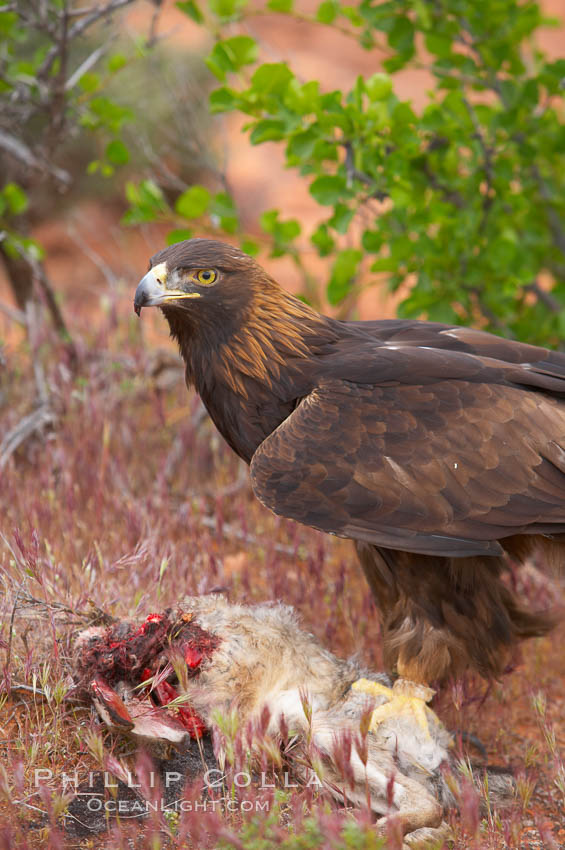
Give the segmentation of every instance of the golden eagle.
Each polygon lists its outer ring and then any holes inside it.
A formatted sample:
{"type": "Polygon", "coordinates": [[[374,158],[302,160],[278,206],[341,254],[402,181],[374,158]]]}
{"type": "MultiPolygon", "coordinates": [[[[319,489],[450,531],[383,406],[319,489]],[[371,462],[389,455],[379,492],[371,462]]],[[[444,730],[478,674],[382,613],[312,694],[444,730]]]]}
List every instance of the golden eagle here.
{"type": "Polygon", "coordinates": [[[235,452],[249,464],[254,495],[274,513],[354,541],[363,568],[382,615],[387,665],[402,677],[422,684],[441,680],[470,668],[489,678],[501,674],[518,639],[545,633],[555,620],[549,612],[529,612],[501,578],[507,555],[522,562],[539,545],[559,559],[565,551],[565,355],[464,327],[406,320],[340,321],[322,315],[281,288],[253,259],[230,245],[207,239],[192,239],[171,246],[155,255],[135,294],[134,307],[160,306],[185,362],[187,383],[195,387],[218,429],[235,452]]]}

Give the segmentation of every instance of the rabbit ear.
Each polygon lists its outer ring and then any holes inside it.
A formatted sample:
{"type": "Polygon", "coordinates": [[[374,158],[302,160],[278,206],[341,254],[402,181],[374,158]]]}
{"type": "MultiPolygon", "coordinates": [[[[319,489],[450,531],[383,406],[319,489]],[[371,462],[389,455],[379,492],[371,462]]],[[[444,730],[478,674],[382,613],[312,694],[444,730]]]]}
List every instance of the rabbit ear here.
{"type": "Polygon", "coordinates": [[[186,727],[169,712],[154,705],[148,697],[130,697],[126,705],[116,690],[110,686],[102,677],[98,676],[90,684],[93,703],[102,721],[111,729],[129,734],[145,742],[171,744],[177,748],[184,749],[191,739],[186,727]]]}
{"type": "Polygon", "coordinates": [[[90,689],[92,696],[92,700],[99,715],[103,721],[108,727],[120,729],[122,731],[131,731],[134,727],[134,721],[127,707],[117,692],[100,676],[97,676],[90,682],[90,689]]]}

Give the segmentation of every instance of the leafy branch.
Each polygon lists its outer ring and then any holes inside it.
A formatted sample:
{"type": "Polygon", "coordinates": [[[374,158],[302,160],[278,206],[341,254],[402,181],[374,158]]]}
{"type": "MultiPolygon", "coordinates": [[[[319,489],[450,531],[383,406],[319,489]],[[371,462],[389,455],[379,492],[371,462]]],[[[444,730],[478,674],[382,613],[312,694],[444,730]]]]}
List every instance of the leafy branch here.
{"type": "MultiPolygon", "coordinates": [[[[285,147],[287,165],[308,181],[312,197],[330,212],[309,235],[312,248],[331,262],[325,294],[330,302],[351,309],[361,279],[366,280],[366,258],[373,256],[368,275],[386,275],[391,290],[410,289],[399,306],[401,314],[451,322],[477,322],[500,332],[558,345],[565,331],[560,305],[565,302],[562,256],[565,243],[563,86],[565,60],[549,61],[530,46],[537,30],[547,23],[535,1],[504,0],[496,5],[466,0],[452,2],[411,0],[377,4],[364,0],[346,6],[337,0],[322,1],[313,15],[306,15],[289,0],[270,0],[265,7],[250,9],[244,0],[210,0],[203,8],[191,1],[177,4],[187,15],[208,29],[215,41],[206,62],[219,83],[209,98],[212,113],[238,112],[245,115],[251,145],[275,142],[285,147]],[[257,15],[284,14],[306,27],[328,26],[374,53],[384,69],[367,78],[359,77],[350,91],[325,91],[321,80],[300,80],[285,62],[261,61],[268,48],[252,36],[248,22],[257,15]],[[395,94],[395,74],[411,65],[429,70],[436,82],[427,104],[418,111],[395,94]],[[552,285],[538,283],[550,275],[552,285]]],[[[287,240],[271,249],[297,259],[306,253],[300,224],[286,227],[287,240]]],[[[260,219],[263,224],[284,220],[274,212],[260,219]]],[[[230,232],[243,240],[249,238],[238,228],[230,232]]]]}

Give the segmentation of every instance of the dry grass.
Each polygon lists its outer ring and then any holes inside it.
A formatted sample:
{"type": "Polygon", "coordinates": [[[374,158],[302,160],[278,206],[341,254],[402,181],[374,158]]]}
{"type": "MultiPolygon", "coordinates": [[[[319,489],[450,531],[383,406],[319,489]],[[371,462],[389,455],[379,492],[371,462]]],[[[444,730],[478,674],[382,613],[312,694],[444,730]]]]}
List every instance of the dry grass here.
{"type": "MultiPolygon", "coordinates": [[[[97,607],[117,616],[140,615],[174,604],[183,596],[223,588],[233,600],[281,599],[297,607],[305,625],[338,654],[360,653],[364,661],[377,669],[380,664],[379,633],[375,611],[348,544],[272,516],[253,499],[245,472],[202,413],[197,398],[186,394],[180,370],[160,363],[142,346],[136,325],[107,318],[86,334],[80,370],[75,376],[64,365],[62,351],[46,340],[41,348],[57,423],[44,438],[29,440],[4,468],[0,489],[2,608],[0,614],[0,848],[59,847],[81,844],[62,835],[56,821],[66,802],[60,776],[108,765],[108,757],[125,758],[128,748],[105,737],[89,711],[67,700],[71,635],[97,607]],[[33,783],[35,769],[53,770],[53,781],[39,788],[33,783]],[[42,696],[19,687],[41,688],[42,696]]],[[[565,840],[565,775],[564,770],[565,658],[562,650],[563,628],[547,639],[529,643],[518,671],[490,689],[474,681],[442,694],[437,710],[450,727],[478,733],[488,749],[490,762],[513,765],[518,771],[518,801],[514,812],[479,818],[476,797],[468,792],[462,799],[462,814],[453,818],[457,848],[556,847],[565,840]]],[[[82,842],[82,846],[131,847],[180,847],[205,845],[257,849],[287,842],[288,847],[378,847],[362,811],[353,818],[301,793],[279,795],[271,812],[233,818],[192,815],[179,822],[161,815],[133,828],[123,824],[109,836],[82,842]]],[[[18,348],[9,354],[3,384],[2,413],[4,430],[14,426],[26,411],[34,390],[27,352],[18,348]]],[[[532,597],[548,591],[532,574],[519,577],[532,597]]]]}

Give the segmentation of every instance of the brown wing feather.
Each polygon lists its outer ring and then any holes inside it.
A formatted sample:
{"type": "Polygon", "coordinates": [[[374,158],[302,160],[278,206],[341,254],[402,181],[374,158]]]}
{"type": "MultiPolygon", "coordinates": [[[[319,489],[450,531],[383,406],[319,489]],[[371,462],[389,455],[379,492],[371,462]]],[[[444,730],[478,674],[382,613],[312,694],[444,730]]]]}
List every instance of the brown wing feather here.
{"type": "Polygon", "coordinates": [[[459,351],[479,356],[492,358],[506,363],[534,365],[547,373],[565,377],[565,353],[551,350],[498,336],[472,328],[411,320],[377,320],[364,322],[342,322],[344,327],[355,330],[364,330],[367,336],[389,345],[412,347],[424,346],[442,350],[459,351]]]}
{"type": "Polygon", "coordinates": [[[255,495],[274,512],[325,531],[395,549],[439,555],[462,556],[501,553],[499,539],[519,533],[565,533],[565,406],[550,396],[503,385],[441,379],[432,385],[363,386],[349,381],[326,381],[301,402],[299,406],[257,449],[250,465],[255,495]]]}

